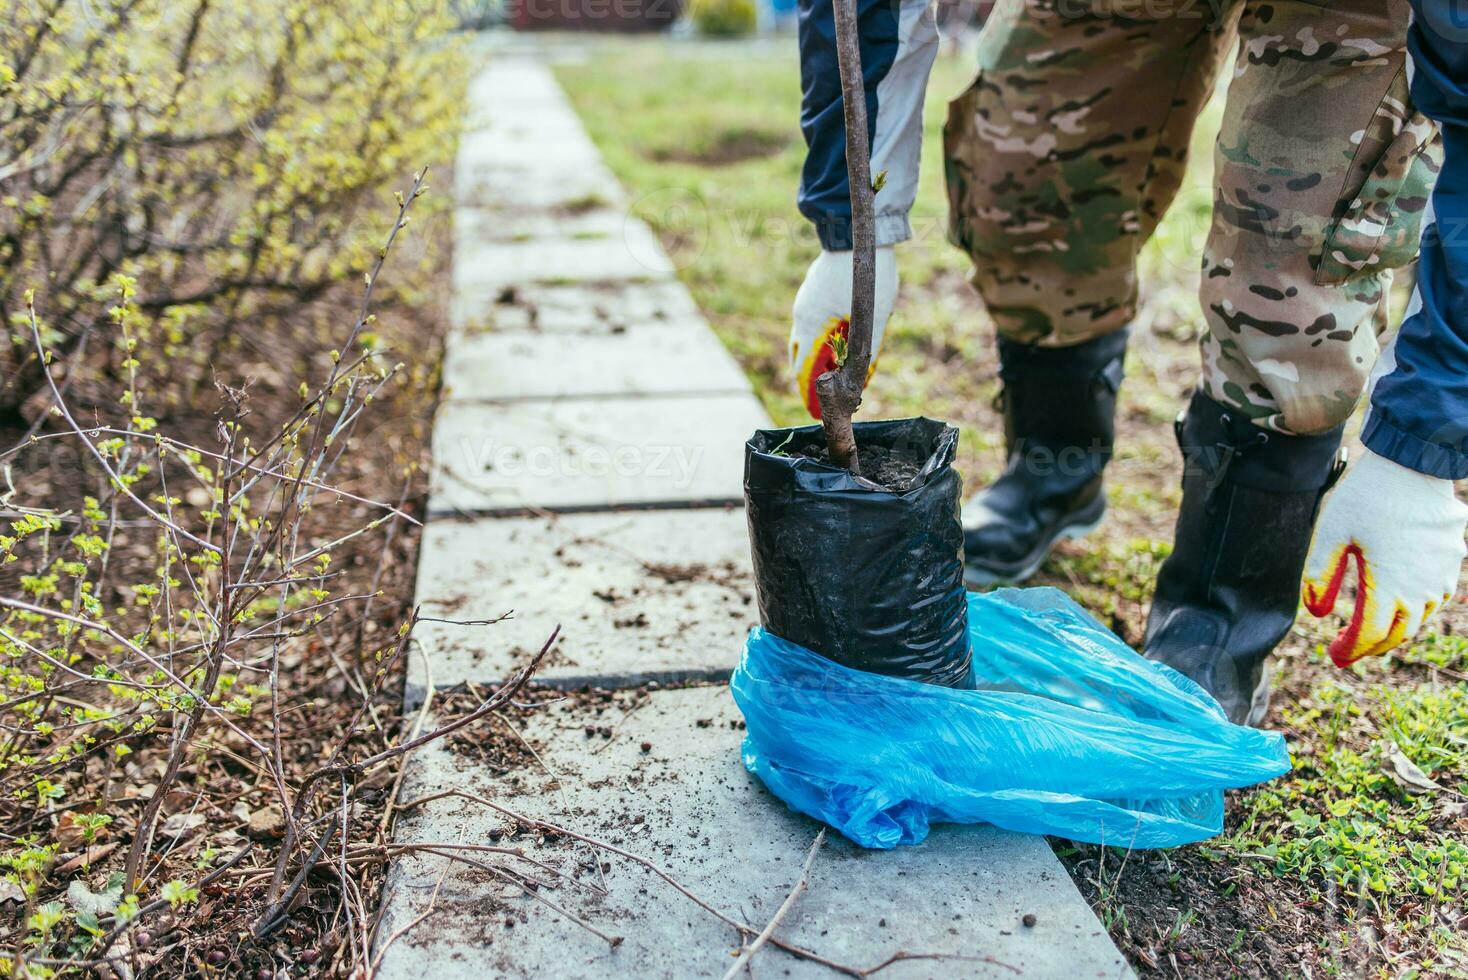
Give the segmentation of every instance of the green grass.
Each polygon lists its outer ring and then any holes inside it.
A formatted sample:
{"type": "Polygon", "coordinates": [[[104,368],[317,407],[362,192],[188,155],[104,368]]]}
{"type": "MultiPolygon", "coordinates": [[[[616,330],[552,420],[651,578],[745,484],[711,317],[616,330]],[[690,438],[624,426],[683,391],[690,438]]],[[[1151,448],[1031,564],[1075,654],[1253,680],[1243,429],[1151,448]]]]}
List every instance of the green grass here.
{"type": "Polygon", "coordinates": [[[1290,727],[1317,733],[1310,742],[1295,742],[1295,769],[1290,775],[1246,797],[1241,804],[1240,825],[1228,840],[1230,848],[1271,859],[1276,872],[1328,879],[1351,895],[1367,892],[1399,899],[1411,895],[1431,899],[1460,892],[1468,865],[1468,843],[1436,832],[1433,825],[1443,793],[1419,792],[1393,778],[1388,754],[1394,745],[1425,773],[1464,771],[1464,745],[1468,743],[1468,701],[1462,687],[1370,685],[1365,693],[1372,710],[1368,718],[1359,691],[1325,682],[1313,691],[1310,706],[1285,713],[1290,727]]]}
{"type": "MultiPolygon", "coordinates": [[[[1187,902],[1186,888],[1200,861],[1229,877],[1228,895],[1266,894],[1264,920],[1283,903],[1313,904],[1339,911],[1296,938],[1333,972],[1341,972],[1341,950],[1366,948],[1372,973],[1419,976],[1468,968],[1468,948],[1453,917],[1461,916],[1468,859],[1461,806],[1468,776],[1468,643],[1446,632],[1429,634],[1393,658],[1337,671],[1322,654],[1329,627],[1304,620],[1280,651],[1274,724],[1289,736],[1296,770],[1263,788],[1236,794],[1224,837],[1152,863],[1139,858],[1099,877],[1092,899],[1125,949],[1185,950],[1208,925],[1187,902]],[[1127,909],[1120,875],[1150,875],[1154,869],[1179,896],[1175,909],[1127,909]],[[1421,795],[1406,791],[1387,771],[1391,744],[1445,788],[1421,795]]],[[[702,48],[700,57],[661,42],[615,45],[583,64],[557,69],[595,140],[634,201],[633,211],[657,230],[688,287],[723,341],[749,373],[764,404],[780,425],[807,421],[786,377],[785,350],[791,300],[819,244],[794,205],[804,147],[798,133],[799,81],[793,43],[780,55],[702,48]]],[[[1197,376],[1196,338],[1202,327],[1194,293],[1198,255],[1209,214],[1210,143],[1222,108],[1216,99],[1198,126],[1190,174],[1172,210],[1143,254],[1144,305],[1123,393],[1120,454],[1109,481],[1109,522],[1086,542],[1061,547],[1038,580],[1063,588],[1136,644],[1158,566],[1169,550],[1179,470],[1169,424],[1197,376]]],[[[965,280],[968,261],[943,239],[947,212],[939,145],[946,103],[971,80],[966,59],[944,57],[933,72],[926,109],[922,176],[913,218],[915,239],[898,249],[902,288],[878,371],[862,409],[866,418],[925,414],[954,421],[963,431],[958,464],[970,485],[982,485],[1002,467],[1002,435],[991,402],[998,388],[991,325],[965,280]]],[[[1232,932],[1214,945],[1227,960],[1248,942],[1232,932]]]]}

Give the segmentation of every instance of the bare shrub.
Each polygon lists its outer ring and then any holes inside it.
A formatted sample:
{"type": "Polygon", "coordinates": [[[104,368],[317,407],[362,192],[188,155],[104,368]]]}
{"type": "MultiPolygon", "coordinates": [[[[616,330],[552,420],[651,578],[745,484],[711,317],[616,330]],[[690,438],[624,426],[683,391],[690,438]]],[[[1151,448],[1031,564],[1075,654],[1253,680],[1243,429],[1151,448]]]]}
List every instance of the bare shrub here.
{"type": "MultiPolygon", "coordinates": [[[[0,975],[181,975],[209,967],[241,975],[351,972],[366,967],[396,764],[413,741],[399,732],[398,673],[410,637],[412,566],[427,436],[436,391],[443,234],[413,235],[434,201],[415,168],[453,153],[462,60],[436,8],[416,1],[16,0],[0,28],[0,303],[11,342],[0,355],[0,951],[0,975]]],[[[492,699],[451,724],[469,724],[499,703],[492,699]]]]}
{"type": "Polygon", "coordinates": [[[166,373],[167,390],[156,410],[169,413],[206,388],[222,359],[304,357],[299,345],[278,345],[298,333],[280,324],[346,277],[360,275],[379,243],[372,221],[381,188],[436,157],[455,132],[455,54],[441,39],[448,22],[432,0],[270,0],[246,3],[185,0],[13,0],[0,24],[0,307],[12,329],[12,343],[0,353],[0,411],[14,416],[29,396],[45,402],[33,349],[24,335],[22,294],[30,288],[46,313],[47,348],[65,356],[89,339],[94,350],[78,366],[83,378],[63,378],[84,403],[105,398],[112,386],[90,384],[94,364],[119,381],[124,354],[108,343],[107,302],[117,273],[136,279],[139,343],[156,342],[162,355],[137,370],[166,373]]]}

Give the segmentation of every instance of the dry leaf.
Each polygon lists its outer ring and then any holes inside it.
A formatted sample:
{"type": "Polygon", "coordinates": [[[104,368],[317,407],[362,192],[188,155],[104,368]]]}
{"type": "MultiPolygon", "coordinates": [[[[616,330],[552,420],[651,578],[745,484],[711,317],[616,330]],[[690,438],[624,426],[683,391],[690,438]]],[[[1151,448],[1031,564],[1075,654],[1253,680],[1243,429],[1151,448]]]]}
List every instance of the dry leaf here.
{"type": "Polygon", "coordinates": [[[224,830],[211,836],[211,845],[219,849],[229,851],[237,850],[245,841],[244,837],[234,830],[224,830]]]}
{"type": "Polygon", "coordinates": [[[183,836],[204,824],[206,820],[205,815],[195,812],[190,813],[175,813],[168,816],[160,827],[160,833],[166,836],[173,837],[183,836]]]}
{"type": "Polygon", "coordinates": [[[1385,746],[1385,753],[1382,770],[1408,794],[1420,794],[1440,792],[1443,788],[1428,776],[1414,763],[1405,754],[1395,741],[1386,741],[1385,746]]]}
{"type": "Polygon", "coordinates": [[[66,811],[59,817],[55,832],[56,839],[64,849],[69,850],[83,842],[84,838],[82,829],[77,823],[74,813],[70,811],[66,811]]]}
{"type": "Polygon", "coordinates": [[[284,820],[282,812],[278,806],[268,806],[253,811],[248,817],[248,830],[251,835],[257,837],[276,837],[282,834],[284,827],[284,820]]]}
{"type": "Polygon", "coordinates": [[[84,865],[89,866],[95,864],[120,846],[118,841],[91,847],[71,858],[54,869],[53,873],[57,875],[64,875],[84,865]]]}
{"type": "Polygon", "coordinates": [[[380,765],[372,770],[357,782],[357,787],[359,791],[366,789],[385,788],[389,786],[397,773],[392,766],[380,765]]]}
{"type": "Polygon", "coordinates": [[[121,881],[99,892],[93,892],[81,879],[74,879],[69,883],[66,894],[66,902],[78,912],[86,912],[99,916],[115,911],[122,896],[122,885],[121,881]]]}

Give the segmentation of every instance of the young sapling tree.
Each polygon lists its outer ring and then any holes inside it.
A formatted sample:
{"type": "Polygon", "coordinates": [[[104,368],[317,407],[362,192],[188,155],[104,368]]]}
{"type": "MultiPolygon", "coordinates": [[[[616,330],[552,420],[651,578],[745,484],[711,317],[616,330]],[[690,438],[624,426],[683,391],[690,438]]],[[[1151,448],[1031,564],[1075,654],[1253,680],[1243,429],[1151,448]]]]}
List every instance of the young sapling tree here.
{"type": "Polygon", "coordinates": [[[836,41],[843,99],[847,168],[851,199],[851,230],[853,253],[853,274],[851,312],[847,337],[832,344],[837,366],[821,375],[815,383],[821,407],[822,423],[831,461],[859,475],[861,471],[851,419],[859,406],[870,367],[875,295],[875,256],[874,185],[870,171],[866,105],[859,43],[855,0],[834,0],[836,41]]]}

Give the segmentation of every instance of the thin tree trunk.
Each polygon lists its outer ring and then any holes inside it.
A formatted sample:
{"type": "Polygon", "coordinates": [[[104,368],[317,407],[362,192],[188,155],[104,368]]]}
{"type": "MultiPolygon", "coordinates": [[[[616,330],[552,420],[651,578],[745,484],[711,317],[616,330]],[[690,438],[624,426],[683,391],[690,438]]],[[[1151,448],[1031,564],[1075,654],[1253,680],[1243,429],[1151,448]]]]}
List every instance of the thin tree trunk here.
{"type": "Polygon", "coordinates": [[[851,418],[859,407],[870,364],[873,323],[875,276],[875,223],[865,94],[859,44],[855,0],[833,0],[837,48],[843,97],[847,167],[852,212],[853,280],[850,323],[847,340],[848,352],[844,365],[817,378],[816,388],[821,407],[823,427],[832,461],[859,475],[860,469],[851,418]]]}

